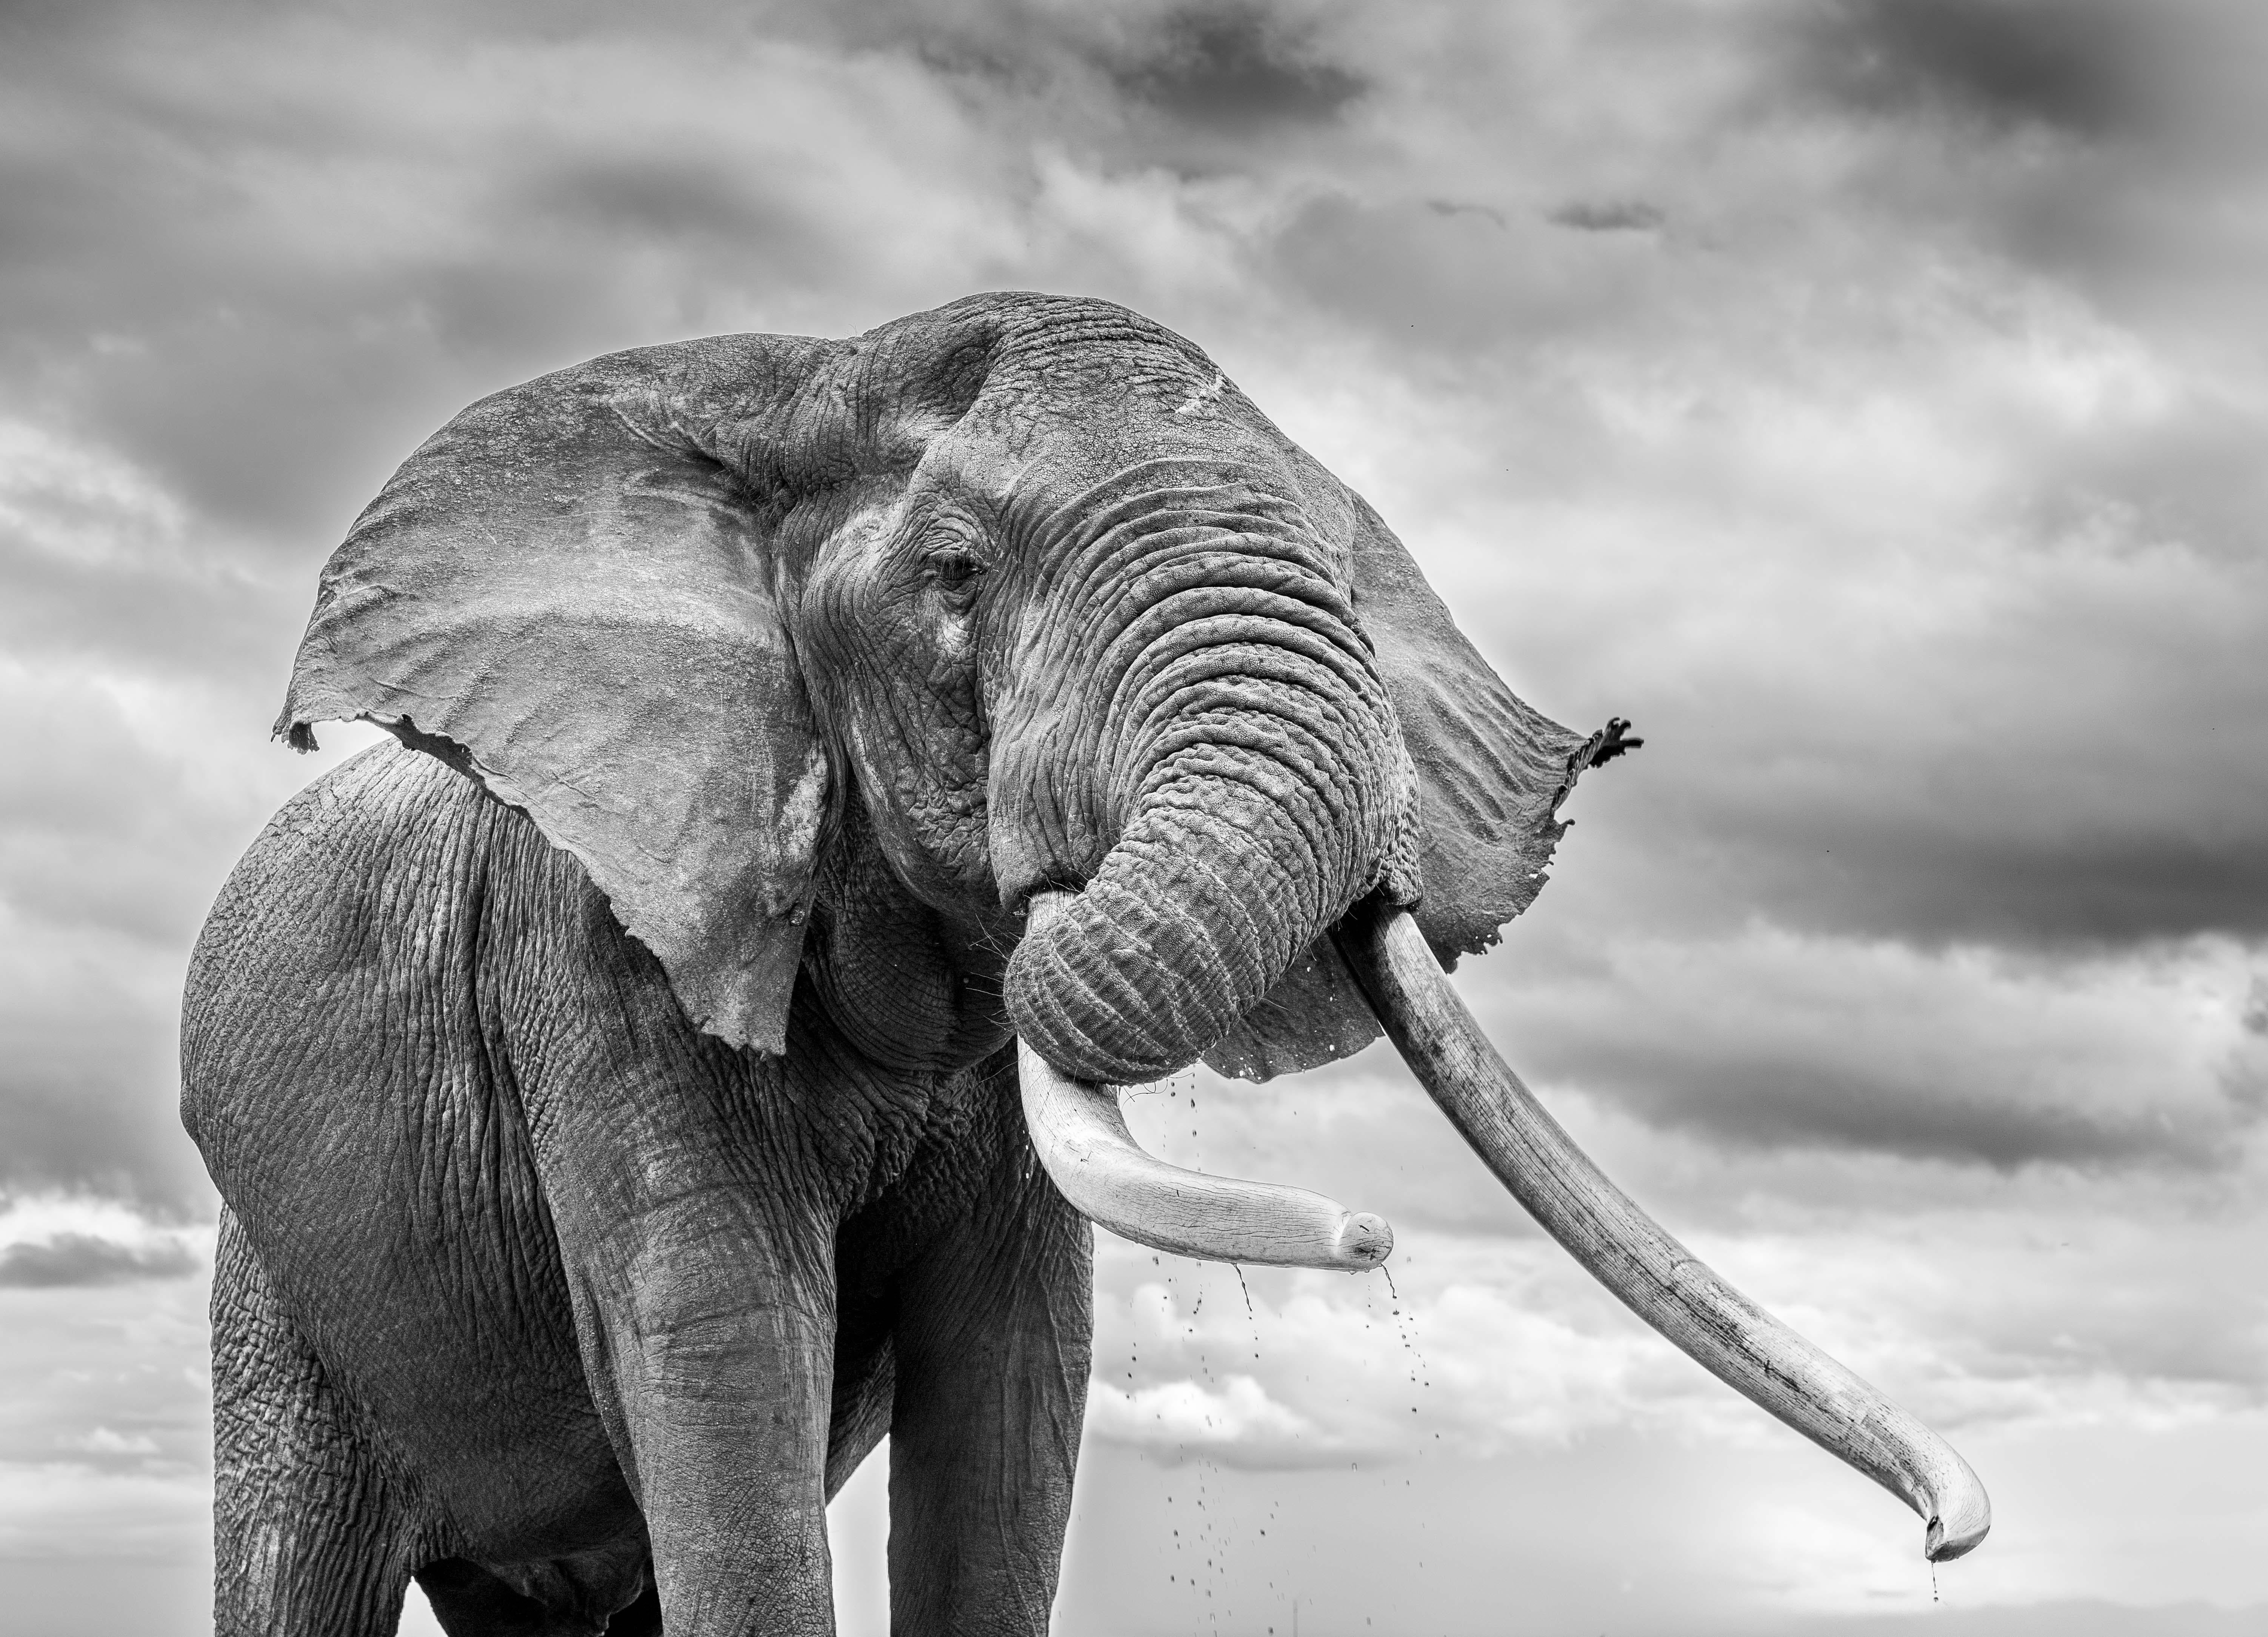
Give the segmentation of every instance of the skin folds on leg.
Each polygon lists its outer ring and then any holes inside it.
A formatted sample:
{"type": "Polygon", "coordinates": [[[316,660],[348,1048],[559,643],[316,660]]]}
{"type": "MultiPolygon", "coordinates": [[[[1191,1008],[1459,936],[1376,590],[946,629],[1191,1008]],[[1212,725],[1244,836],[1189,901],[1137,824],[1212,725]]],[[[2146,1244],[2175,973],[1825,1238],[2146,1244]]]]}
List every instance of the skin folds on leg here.
{"type": "MultiPolygon", "coordinates": [[[[894,1629],[1044,1637],[1071,1500],[1089,1367],[1092,1316],[1092,1231],[1029,1159],[1011,1105],[995,1115],[1005,1138],[991,1153],[991,1174],[960,1220],[946,1224],[930,1251],[901,1274],[896,1331],[897,1392],[892,1428],[889,1549],[894,1629]]],[[[1005,1101],[1013,1090],[1013,1067],[1003,1062],[990,1076],[1005,1101]]]]}
{"type": "Polygon", "coordinates": [[[348,1408],[306,1342],[286,1316],[232,1212],[223,1211],[217,1252],[212,1304],[215,1420],[216,1637],[388,1637],[394,1631],[409,1575],[391,1486],[355,1434],[348,1408]]]}

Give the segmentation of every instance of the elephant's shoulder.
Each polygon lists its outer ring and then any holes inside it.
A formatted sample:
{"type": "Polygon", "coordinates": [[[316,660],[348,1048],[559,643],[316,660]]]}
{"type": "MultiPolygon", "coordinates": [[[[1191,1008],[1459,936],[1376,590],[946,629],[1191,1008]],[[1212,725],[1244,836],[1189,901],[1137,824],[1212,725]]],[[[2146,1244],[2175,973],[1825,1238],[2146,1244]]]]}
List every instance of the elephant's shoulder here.
{"type": "Polygon", "coordinates": [[[488,795],[476,782],[438,758],[388,740],[356,754],[312,782],[277,811],[247,857],[264,853],[291,855],[316,851],[337,856],[342,849],[399,858],[461,842],[467,830],[506,832],[526,820],[488,795]]]}
{"type": "Polygon", "coordinates": [[[436,758],[389,742],[364,751],[320,775],[284,804],[246,852],[216,902],[200,942],[200,965],[229,952],[271,959],[278,950],[297,950],[302,958],[316,933],[328,956],[342,959],[346,946],[382,942],[389,929],[435,925],[435,915],[468,901],[468,888],[547,851],[527,819],[488,796],[474,781],[436,758]]]}
{"type": "Polygon", "coordinates": [[[528,959],[615,972],[626,959],[635,962],[612,910],[579,859],[550,843],[526,813],[492,795],[476,778],[438,755],[388,740],[349,759],[308,784],[280,809],[243,859],[210,918],[202,944],[213,951],[248,942],[262,961],[282,950],[338,971],[373,964],[398,973],[440,973],[528,959]]]}

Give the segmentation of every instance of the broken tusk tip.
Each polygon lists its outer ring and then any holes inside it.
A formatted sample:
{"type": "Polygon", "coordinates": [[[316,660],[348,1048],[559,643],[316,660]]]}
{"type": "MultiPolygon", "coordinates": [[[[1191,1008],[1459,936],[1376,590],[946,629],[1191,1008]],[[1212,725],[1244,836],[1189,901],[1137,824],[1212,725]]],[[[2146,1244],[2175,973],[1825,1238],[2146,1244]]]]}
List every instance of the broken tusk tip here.
{"type": "Polygon", "coordinates": [[[1350,1213],[1342,1222],[1335,1238],[1334,1250],[1344,1265],[1353,1270],[1363,1270],[1382,1266],[1391,1255],[1395,1242],[1393,1230],[1382,1217],[1366,1212],[1350,1213]]]}

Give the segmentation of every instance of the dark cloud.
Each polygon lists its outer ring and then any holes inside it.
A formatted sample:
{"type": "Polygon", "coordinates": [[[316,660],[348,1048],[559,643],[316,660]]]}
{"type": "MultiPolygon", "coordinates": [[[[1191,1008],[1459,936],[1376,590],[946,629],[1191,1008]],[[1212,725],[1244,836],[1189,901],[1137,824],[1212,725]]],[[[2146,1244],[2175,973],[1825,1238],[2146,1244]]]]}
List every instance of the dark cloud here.
{"type": "Polygon", "coordinates": [[[1232,129],[1283,121],[1317,121],[1333,118],[1366,89],[1359,75],[1317,55],[1314,44],[1261,6],[1195,6],[1169,14],[1133,60],[1109,67],[1110,77],[1128,93],[1167,114],[1232,129]]]}
{"type": "Polygon", "coordinates": [[[2169,573],[2191,589],[2169,598],[2162,587],[2113,606],[2118,583],[2048,591],[2040,601],[1890,657],[1861,620],[1842,635],[1854,671],[1844,672],[1814,644],[1836,639],[1836,624],[1810,637],[1758,628],[1760,664],[1670,676],[1638,665],[1612,705],[1638,719],[1647,749],[1587,789],[1577,811],[1597,820],[1584,843],[1615,849],[1597,865],[1666,912],[1679,905],[1731,921],[1758,915],[1783,924],[1939,943],[1966,941],[2080,950],[2213,933],[2255,939],[2268,932],[2268,703],[2254,655],[2268,643],[2268,589],[2249,564],[2222,573],[2192,554],[2169,573]]]}
{"type": "Polygon", "coordinates": [[[1590,232],[1651,231],[1661,228],[1665,218],[1659,208],[1637,201],[1578,201],[1557,207],[1549,214],[1549,219],[1558,225],[1590,232]]]}
{"type": "Polygon", "coordinates": [[[1476,216],[1492,222],[1501,228],[1508,225],[1504,213],[1491,206],[1466,202],[1444,199],[1429,199],[1425,202],[1427,209],[1439,215],[1452,217],[1462,214],[1476,216]]]}
{"type": "Polygon", "coordinates": [[[2234,1168],[2243,1159],[2245,1141],[2257,1123],[2232,1106],[2213,1119],[2174,1123],[2152,1106],[2105,1110],[2010,1098],[1981,1077],[1929,1082],[1889,1066],[1858,1065],[1819,1052],[1778,1054],[1766,1040],[1745,1054],[1736,1045],[1645,1038],[1647,1031],[1589,1039],[1561,1058],[1556,1053],[1538,1061],[1569,1070],[1576,1082],[1658,1127],[1690,1132],[1741,1147],[1852,1149],[1911,1159],[1952,1161],[2006,1171],[2028,1164],[2066,1165],[2098,1171],[2141,1164],[2165,1164],[2187,1169],[2234,1168]]]}
{"type": "MultiPolygon", "coordinates": [[[[2040,1166],[2086,1176],[2190,1176],[2199,1204],[2223,1183],[2241,1193],[2268,1119],[2268,1040],[2248,1022],[2266,980],[2243,946],[2213,941],[2086,958],[2021,957],[1980,945],[1928,951],[1885,941],[1794,935],[1758,921],[1717,939],[1673,940],[1653,928],[1602,937],[1576,896],[1513,934],[1489,980],[1491,1031],[1541,1086],[1578,1090],[1655,1129],[1697,1137],[1722,1153],[1873,1156],[2007,1172],[2040,1166]]],[[[1766,1192],[1793,1198],[1808,1185],[1781,1178],[1766,1192]]]]}
{"type": "Polygon", "coordinates": [[[640,158],[595,156],[578,164],[562,165],[521,188],[514,207],[535,223],[561,219],[580,222],[611,237],[653,241],[717,240],[727,243],[776,232],[810,231],[807,224],[779,223],[778,209],[751,195],[751,180],[712,162],[683,156],[640,158]]]}
{"type": "Polygon", "coordinates": [[[2205,369],[2231,331],[2262,321],[2257,243],[2245,224],[2257,217],[2268,117],[2250,69],[2268,46],[2268,14],[2242,0],[2171,0],[2139,6],[2100,0],[1854,0],[1830,6],[1772,5],[1754,15],[1764,32],[1755,106],[1796,111],[1829,143],[1854,127],[1876,128],[1854,159],[1838,210],[1905,222],[1912,231],[2036,271],[2205,369]]]}
{"type": "MultiPolygon", "coordinates": [[[[195,1151],[179,1127],[167,1057],[129,1051],[116,1053],[122,1071],[60,1084],[37,1065],[0,1079],[0,1127],[8,1133],[9,1145],[0,1158],[0,1188],[83,1193],[125,1200],[172,1215],[209,1209],[212,1193],[195,1151]]],[[[125,1018],[135,1035],[143,1033],[143,1017],[125,1018]]]]}
{"type": "MultiPolygon", "coordinates": [[[[2214,932],[2254,939],[2268,934],[2268,863],[2257,833],[2194,839],[2178,834],[2085,836],[2043,846],[2015,837],[1863,834],[1842,831],[1843,862],[1793,882],[1776,860],[1751,860],[1751,879],[1780,876],[1768,899],[1777,914],[1796,923],[1895,927],[1914,938],[2095,948],[2214,932]]],[[[1822,838],[1823,827],[1808,835],[1779,838],[1790,851],[1822,838]]]]}
{"type": "MultiPolygon", "coordinates": [[[[0,359],[18,401],[138,465],[244,550],[324,551],[398,459],[460,406],[500,385],[606,350],[722,325],[700,312],[709,300],[773,286],[808,287],[850,253],[789,197],[809,171],[750,150],[730,114],[626,96],[608,108],[625,123],[585,122],[534,76],[490,84],[460,57],[456,26],[413,14],[398,34],[366,41],[346,15],[302,12],[285,21],[221,10],[181,38],[161,15],[118,34],[40,36],[4,77],[21,121],[0,144],[0,359]],[[256,27],[260,47],[229,57],[230,26],[256,27]],[[214,73],[170,73],[173,59],[205,63],[214,73]],[[688,136],[721,124],[721,143],[688,136]]],[[[525,66],[552,57],[571,76],[586,45],[570,31],[527,41],[525,66]]],[[[694,33],[680,45],[655,36],[644,48],[698,58],[694,33]]],[[[719,37],[727,56],[749,48],[737,30],[719,37]]],[[[730,62],[710,62],[707,77],[729,80],[730,62]]]]}
{"type": "MultiPolygon", "coordinates": [[[[1989,735],[1942,756],[1907,755],[1893,769],[1868,765],[1865,745],[1830,748],[1799,777],[1764,765],[1744,784],[1734,769],[1702,773],[1681,789],[1634,762],[1626,790],[1594,796],[1580,811],[1592,827],[1578,844],[1589,882],[1563,869],[1569,892],[1602,891],[1660,921],[1723,925],[1757,917],[1812,931],[1897,937],[1926,948],[1974,943],[2079,954],[2209,934],[2255,940],[2268,933],[2268,830],[2259,813],[2264,778],[2248,733],[2234,741],[2226,767],[2215,735],[2205,732],[2164,753],[2136,757],[2130,788],[2108,793],[2043,755],[1994,774],[1970,774],[1970,756],[1990,753],[1989,735]],[[2188,799],[2150,811],[2154,792],[2186,786],[2188,799]],[[1820,792],[1847,767],[1845,789],[1820,792]]],[[[1733,751],[1742,735],[1711,734],[1680,713],[1644,720],[1650,754],[1671,736],[1660,768],[1733,751]],[[1681,729],[1704,742],[1676,745],[1681,729]]]]}
{"type": "Polygon", "coordinates": [[[180,1244],[138,1247],[84,1234],[64,1233],[43,1243],[18,1243],[0,1252],[0,1288],[49,1288],[107,1285],[138,1280],[182,1278],[198,1271],[198,1259],[180,1244]]]}
{"type": "Polygon", "coordinates": [[[1050,121],[1091,136],[1107,133],[1115,114],[1113,97],[1168,119],[1227,132],[1333,121],[1370,88],[1370,82],[1332,41],[1330,25],[1350,9],[1242,0],[1219,5],[1149,0],[1105,10],[1035,0],[976,0],[920,7],[859,4],[795,9],[779,20],[796,31],[877,48],[909,52],[928,65],[1049,103],[1050,121]],[[1090,104],[1084,109],[1054,102],[1067,92],[1090,104]]]}
{"type": "Polygon", "coordinates": [[[2140,10],[2116,0],[1841,0],[1794,11],[1801,77],[1814,92],[1859,110],[1895,113],[1930,110],[1975,116],[1996,125],[2038,124],[2095,138],[2126,130],[2154,111],[2161,29],[2140,10]]]}

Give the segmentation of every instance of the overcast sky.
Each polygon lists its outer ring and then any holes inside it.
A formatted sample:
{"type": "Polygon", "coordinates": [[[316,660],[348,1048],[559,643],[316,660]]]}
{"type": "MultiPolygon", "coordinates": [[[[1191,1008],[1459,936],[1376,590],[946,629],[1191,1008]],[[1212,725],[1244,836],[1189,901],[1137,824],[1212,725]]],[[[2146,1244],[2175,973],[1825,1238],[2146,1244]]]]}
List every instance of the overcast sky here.
{"type": "MultiPolygon", "coordinates": [[[[1526,1223],[1381,1048],[1333,1072],[1257,1089],[1189,1077],[1138,1101],[1137,1119],[1174,1158],[1322,1186],[1395,1222],[1395,1280],[1229,1273],[1101,1245],[1096,1381],[1060,1627],[1115,1633],[1302,1633],[1444,1632],[2235,1633],[2268,1614],[2268,13],[2236,0],[1558,0],[1293,4],[303,5],[11,0],[0,12],[0,1596],[13,1633],[199,1630],[209,1475],[202,1310],[214,1198],[173,1115],[177,985],[204,906],[273,806],[363,737],[301,760],[266,740],[321,560],[400,459],[469,400],[604,350],[727,330],[847,334],[976,290],[1024,287],[1118,299],[1190,336],[1282,427],[1376,503],[1514,689],[1571,725],[1634,717],[1647,747],[1583,782],[1550,889],[1460,987],[1580,1138],[1702,1255],[1948,1434],[1994,1492],[1993,1537],[1930,1584],[1912,1516],[1654,1340],[1526,1223]]],[[[880,1631],[879,1486],[864,1475],[837,1509],[845,1631],[880,1631]]]]}

